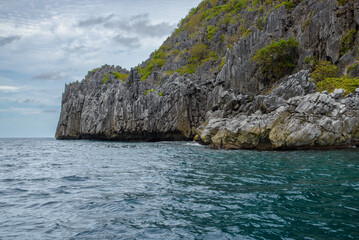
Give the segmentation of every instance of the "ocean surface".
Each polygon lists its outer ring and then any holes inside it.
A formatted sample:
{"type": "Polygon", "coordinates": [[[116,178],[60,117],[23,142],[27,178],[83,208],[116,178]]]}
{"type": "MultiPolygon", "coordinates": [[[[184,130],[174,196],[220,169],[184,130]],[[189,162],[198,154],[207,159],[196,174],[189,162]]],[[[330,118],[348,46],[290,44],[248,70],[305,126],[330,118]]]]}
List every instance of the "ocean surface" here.
{"type": "Polygon", "coordinates": [[[92,141],[57,141],[53,139],[0,139],[0,239],[215,239],[359,239],[359,150],[268,152],[214,150],[188,142],[133,143],[92,141]]]}

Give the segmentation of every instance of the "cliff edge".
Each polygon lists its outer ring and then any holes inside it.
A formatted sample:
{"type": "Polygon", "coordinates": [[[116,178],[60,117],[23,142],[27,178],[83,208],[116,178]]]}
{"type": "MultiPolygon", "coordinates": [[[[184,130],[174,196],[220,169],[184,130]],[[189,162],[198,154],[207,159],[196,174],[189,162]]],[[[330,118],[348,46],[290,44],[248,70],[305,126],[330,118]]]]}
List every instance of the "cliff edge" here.
{"type": "Polygon", "coordinates": [[[149,59],[129,71],[120,67],[105,65],[89,72],[82,81],[66,85],[62,98],[62,109],[56,133],[56,139],[88,139],[153,141],[168,140],[196,140],[215,148],[238,149],[295,149],[345,147],[359,145],[359,2],[355,0],[340,1],[334,0],[317,1],[313,0],[271,1],[228,0],[204,0],[182,20],[177,29],[149,59]]]}

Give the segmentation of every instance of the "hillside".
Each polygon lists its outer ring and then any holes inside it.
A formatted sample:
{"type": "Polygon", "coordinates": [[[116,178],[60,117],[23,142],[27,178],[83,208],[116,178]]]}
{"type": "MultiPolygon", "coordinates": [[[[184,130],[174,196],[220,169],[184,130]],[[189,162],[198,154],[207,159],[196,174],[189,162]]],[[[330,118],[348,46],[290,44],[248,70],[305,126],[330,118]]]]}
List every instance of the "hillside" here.
{"type": "Polygon", "coordinates": [[[169,38],[144,62],[130,71],[107,65],[89,72],[83,81],[66,86],[62,102],[62,110],[56,135],[57,139],[75,139],[88,138],[116,140],[187,140],[193,138],[217,148],[246,148],[281,149],[348,146],[359,144],[359,88],[359,3],[355,0],[296,0],[290,1],[276,0],[205,0],[189,12],[169,38]],[[337,110],[340,114],[332,115],[337,110]],[[333,91],[337,88],[345,89],[333,91]],[[328,92],[320,93],[316,90],[328,92]]]}

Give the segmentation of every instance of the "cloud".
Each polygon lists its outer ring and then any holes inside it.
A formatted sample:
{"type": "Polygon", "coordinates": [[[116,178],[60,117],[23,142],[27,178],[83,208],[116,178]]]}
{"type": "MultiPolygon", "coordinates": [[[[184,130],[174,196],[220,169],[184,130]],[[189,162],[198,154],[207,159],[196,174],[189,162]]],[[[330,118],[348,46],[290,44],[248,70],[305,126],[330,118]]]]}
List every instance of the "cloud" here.
{"type": "Polygon", "coordinates": [[[139,39],[136,37],[126,37],[119,35],[118,35],[114,37],[115,42],[119,43],[124,46],[130,48],[136,48],[140,46],[139,39]]]}
{"type": "Polygon", "coordinates": [[[104,17],[99,17],[95,18],[93,17],[86,20],[80,21],[78,22],[77,26],[84,28],[85,27],[91,27],[95,25],[101,25],[105,28],[117,31],[120,31],[126,33],[123,35],[136,34],[137,36],[156,37],[160,37],[167,36],[174,29],[176,25],[164,21],[156,24],[152,24],[148,13],[138,15],[134,15],[127,19],[119,19],[114,17],[114,14],[104,17]]]}
{"type": "Polygon", "coordinates": [[[53,81],[67,79],[72,79],[70,75],[66,73],[62,72],[47,72],[36,75],[31,79],[33,80],[48,80],[53,81]]]}
{"type": "Polygon", "coordinates": [[[21,87],[9,86],[0,86],[0,91],[7,92],[11,92],[18,91],[22,88],[21,87]]]}
{"type": "Polygon", "coordinates": [[[38,102],[38,100],[31,98],[21,97],[18,96],[14,97],[0,97],[1,102],[2,101],[5,101],[17,103],[24,104],[33,104],[38,102]]]}
{"type": "Polygon", "coordinates": [[[3,45],[9,44],[15,41],[20,39],[20,36],[18,35],[14,35],[12,36],[4,37],[0,37],[0,46],[5,46],[3,45]]]}
{"type": "Polygon", "coordinates": [[[160,37],[168,35],[175,27],[175,24],[170,24],[167,22],[161,22],[157,24],[151,24],[150,21],[149,14],[140,14],[142,15],[138,15],[134,16],[130,19],[129,26],[132,30],[133,31],[138,34],[141,35],[152,37],[160,37]]]}
{"type": "Polygon", "coordinates": [[[92,17],[86,20],[80,21],[78,22],[78,26],[81,27],[89,27],[106,23],[108,22],[113,18],[114,14],[112,14],[106,17],[98,17],[96,18],[92,17]]]}

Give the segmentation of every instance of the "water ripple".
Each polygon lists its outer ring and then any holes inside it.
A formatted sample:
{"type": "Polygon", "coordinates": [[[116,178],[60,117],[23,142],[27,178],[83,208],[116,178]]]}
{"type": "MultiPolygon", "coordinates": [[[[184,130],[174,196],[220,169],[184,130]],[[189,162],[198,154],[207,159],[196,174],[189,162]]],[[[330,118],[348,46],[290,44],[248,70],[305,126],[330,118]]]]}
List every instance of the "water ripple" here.
{"type": "Polygon", "coordinates": [[[359,150],[280,152],[232,151],[212,150],[196,144],[179,142],[143,143],[132,143],[89,141],[56,141],[52,139],[0,139],[0,239],[273,239],[359,239],[359,150]]]}

